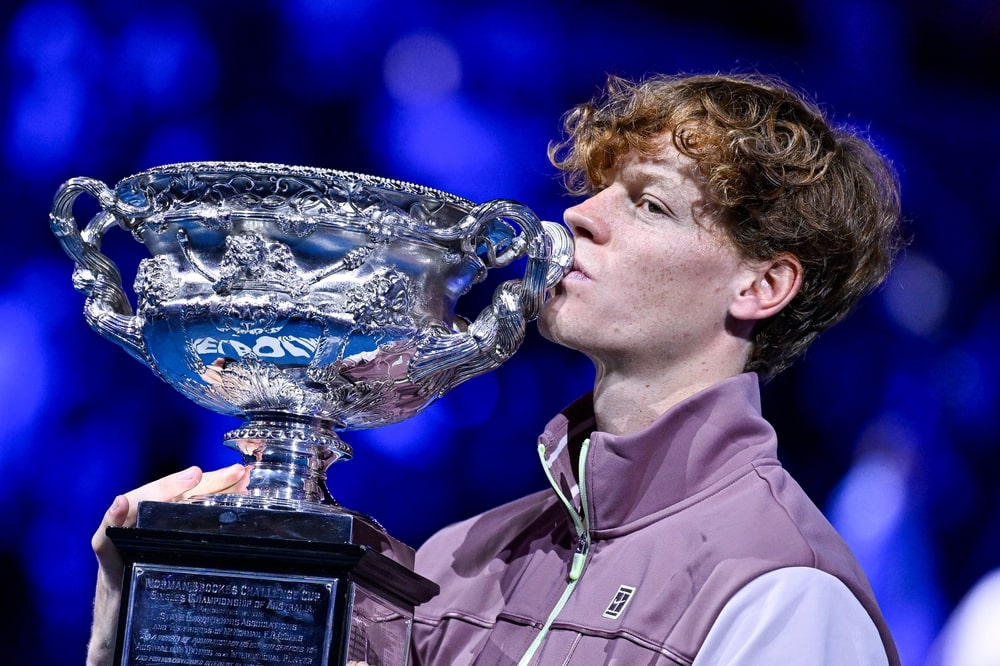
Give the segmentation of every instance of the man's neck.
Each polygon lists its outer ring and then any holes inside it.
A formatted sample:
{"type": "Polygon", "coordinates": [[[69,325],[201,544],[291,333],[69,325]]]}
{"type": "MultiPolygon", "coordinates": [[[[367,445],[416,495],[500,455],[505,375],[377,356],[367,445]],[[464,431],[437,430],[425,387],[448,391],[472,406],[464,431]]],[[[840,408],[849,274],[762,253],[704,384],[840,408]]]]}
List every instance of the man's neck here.
{"type": "Polygon", "coordinates": [[[622,435],[633,433],[646,428],[672,407],[687,398],[719,382],[742,372],[742,364],[721,365],[713,368],[700,367],[697,372],[682,372],[678,370],[671,372],[628,373],[613,371],[598,364],[594,390],[594,411],[597,429],[611,434],[622,435]]]}

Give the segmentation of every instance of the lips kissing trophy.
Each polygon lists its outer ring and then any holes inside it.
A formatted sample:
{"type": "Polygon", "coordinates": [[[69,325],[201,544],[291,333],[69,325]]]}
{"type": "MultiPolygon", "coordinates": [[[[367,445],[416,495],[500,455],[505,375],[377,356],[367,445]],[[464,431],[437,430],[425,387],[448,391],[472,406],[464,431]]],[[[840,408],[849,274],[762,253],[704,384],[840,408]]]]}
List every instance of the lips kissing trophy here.
{"type": "Polygon", "coordinates": [[[93,178],[71,178],[56,193],[50,218],[52,230],[75,263],[73,285],[86,295],[85,316],[91,327],[123,348],[184,395],[208,409],[244,420],[223,438],[252,468],[247,492],[199,497],[178,503],[142,502],[135,528],[107,528],[126,563],[115,665],[174,663],[225,666],[240,664],[406,664],[413,608],[437,593],[436,585],[412,572],[413,550],[390,536],[372,519],[342,507],[330,495],[325,482],[327,466],[353,454],[337,431],[391,424],[413,416],[462,381],[496,368],[516,351],[550,288],[562,277],[572,259],[572,242],[562,226],[539,220],[525,205],[503,199],[477,204],[432,188],[361,174],[272,164],[205,162],[161,166],[120,181],[113,189],[93,178]],[[116,226],[131,232],[151,253],[136,269],[134,312],[115,264],[99,249],[105,232],[116,226]],[[524,278],[500,283],[490,305],[471,323],[455,314],[457,299],[491,270],[524,257],[524,278]],[[100,209],[83,229],[74,221],[73,204],[82,193],[97,199],[100,209]]]}

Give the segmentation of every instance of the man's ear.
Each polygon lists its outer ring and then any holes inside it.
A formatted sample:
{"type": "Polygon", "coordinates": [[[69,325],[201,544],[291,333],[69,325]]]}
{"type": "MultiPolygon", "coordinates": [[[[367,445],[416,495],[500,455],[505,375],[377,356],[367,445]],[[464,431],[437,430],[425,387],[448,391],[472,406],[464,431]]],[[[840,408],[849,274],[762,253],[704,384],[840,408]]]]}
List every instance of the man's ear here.
{"type": "Polygon", "coordinates": [[[802,285],[803,271],[801,264],[795,256],[787,253],[770,260],[748,264],[746,278],[730,307],[730,315],[740,320],[749,321],[758,321],[772,317],[782,310],[798,293],[802,285]]]}

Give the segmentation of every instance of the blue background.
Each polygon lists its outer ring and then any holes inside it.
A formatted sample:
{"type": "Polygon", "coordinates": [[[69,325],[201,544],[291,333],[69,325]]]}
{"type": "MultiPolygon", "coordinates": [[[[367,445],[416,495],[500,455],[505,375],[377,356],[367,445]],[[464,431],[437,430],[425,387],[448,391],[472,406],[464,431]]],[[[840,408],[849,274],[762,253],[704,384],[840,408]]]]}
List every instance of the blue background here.
{"type": "MultiPolygon", "coordinates": [[[[997,222],[1000,140],[1000,6],[992,0],[916,4],[907,0],[778,0],[761,9],[742,1],[680,3],[511,1],[490,5],[465,2],[211,1],[37,0],[0,7],[0,199],[3,203],[0,251],[0,594],[7,619],[0,624],[0,662],[38,665],[83,663],[95,568],[88,540],[114,495],[193,463],[209,469],[236,461],[219,439],[234,422],[196,407],[86,325],[70,279],[71,264],[48,229],[47,216],[55,189],[70,176],[92,176],[110,183],[154,165],[195,160],[267,161],[357,171],[417,182],[478,200],[500,197],[522,200],[546,219],[559,219],[568,201],[544,155],[547,142],[558,137],[560,114],[597,91],[608,73],[627,75],[743,69],[777,73],[817,97],[839,121],[867,129],[900,170],[910,243],[886,285],[843,324],[820,339],[802,362],[765,388],[765,410],[778,429],[786,464],[851,543],[869,574],[907,664],[923,664],[948,616],[976,581],[1000,565],[998,374],[997,222]]],[[[543,486],[534,451],[535,436],[550,414],[589,388],[593,372],[585,360],[539,339],[533,328],[519,355],[497,371],[464,384],[414,420],[375,431],[349,433],[356,459],[332,468],[330,486],[344,505],[374,515],[399,539],[416,546],[438,527],[543,486]]],[[[146,250],[115,228],[103,247],[128,274],[146,250]]],[[[493,292],[487,283],[459,303],[463,314],[474,316],[493,292]]]]}

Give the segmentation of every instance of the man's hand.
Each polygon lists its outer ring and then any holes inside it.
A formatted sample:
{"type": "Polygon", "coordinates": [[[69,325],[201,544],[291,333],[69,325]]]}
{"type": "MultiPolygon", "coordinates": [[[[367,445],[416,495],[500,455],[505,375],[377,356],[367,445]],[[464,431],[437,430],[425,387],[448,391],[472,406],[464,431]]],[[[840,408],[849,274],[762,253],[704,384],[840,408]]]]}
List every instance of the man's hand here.
{"type": "Polygon", "coordinates": [[[115,498],[92,538],[92,546],[99,564],[95,598],[93,623],[87,661],[88,666],[106,666],[111,664],[117,628],[117,616],[122,587],[123,563],[120,555],[106,534],[106,527],[133,527],[136,523],[138,504],[142,501],[179,501],[193,496],[245,491],[249,478],[249,468],[239,464],[203,474],[199,467],[193,467],[157,480],[115,498]]]}

